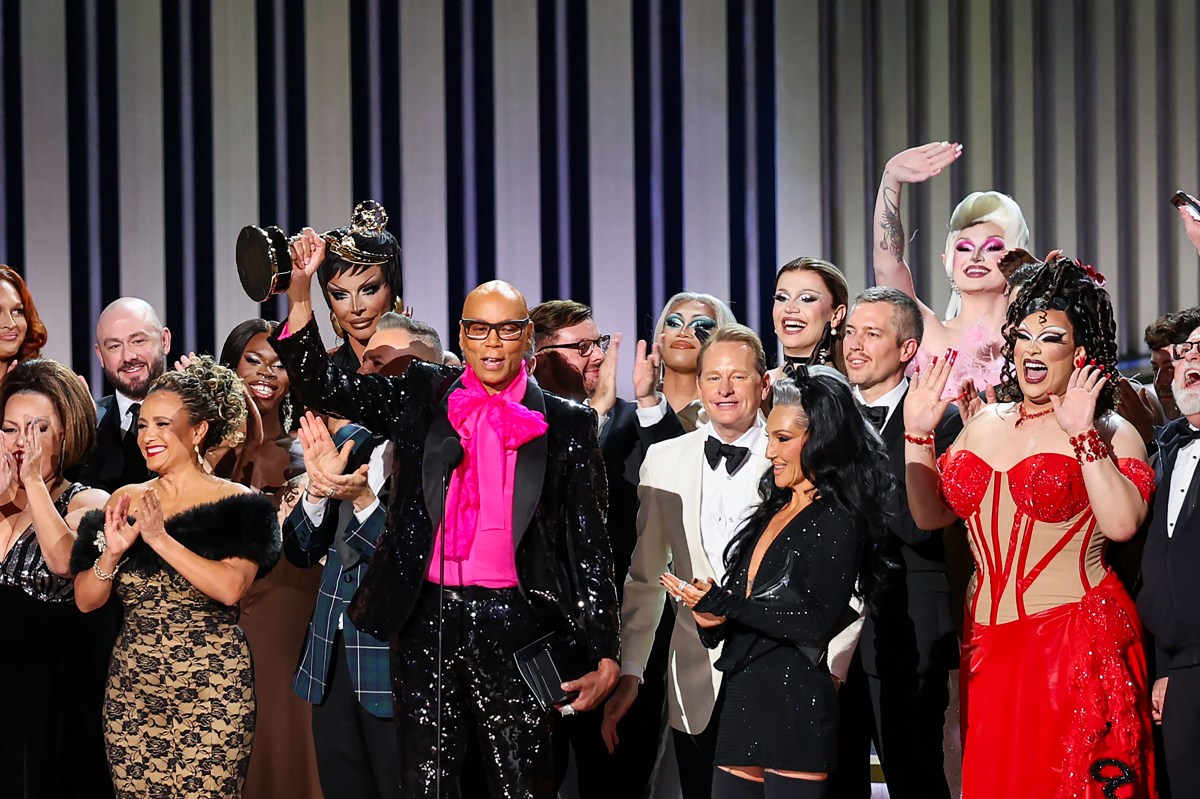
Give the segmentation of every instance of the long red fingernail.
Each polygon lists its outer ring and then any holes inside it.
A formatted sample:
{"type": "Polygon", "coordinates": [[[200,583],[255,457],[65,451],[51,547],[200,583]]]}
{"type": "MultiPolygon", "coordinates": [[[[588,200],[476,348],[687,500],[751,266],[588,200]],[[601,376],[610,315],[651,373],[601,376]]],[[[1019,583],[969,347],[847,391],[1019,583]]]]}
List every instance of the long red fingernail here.
{"type": "Polygon", "coordinates": [[[938,356],[934,356],[932,364],[934,366],[936,366],[938,361],[938,356]]]}
{"type": "Polygon", "coordinates": [[[1082,368],[1086,362],[1085,356],[1081,355],[1076,357],[1074,364],[1076,368],[1082,368]]]}

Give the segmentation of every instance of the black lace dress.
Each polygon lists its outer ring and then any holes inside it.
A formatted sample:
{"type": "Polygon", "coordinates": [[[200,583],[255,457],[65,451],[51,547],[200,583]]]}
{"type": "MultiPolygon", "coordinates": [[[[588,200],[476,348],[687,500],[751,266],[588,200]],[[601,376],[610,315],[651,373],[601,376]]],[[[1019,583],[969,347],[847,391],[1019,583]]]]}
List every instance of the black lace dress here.
{"type": "MultiPolygon", "coordinates": [[[[0,561],[0,652],[0,685],[7,686],[3,721],[0,725],[0,797],[16,799],[69,799],[113,796],[104,756],[100,721],[105,669],[117,623],[116,607],[86,617],[75,608],[72,581],[49,572],[32,526],[21,534],[0,561]]],[[[55,508],[65,517],[72,499],[87,487],[77,483],[69,485],[55,501],[55,508]]]]}
{"type": "MultiPolygon", "coordinates": [[[[113,651],[104,706],[104,735],[110,769],[118,797],[228,798],[240,796],[255,729],[254,679],[249,649],[238,623],[239,610],[213,601],[170,567],[140,539],[121,562],[114,588],[125,610],[125,622],[113,651]]],[[[189,549],[208,559],[246,558],[258,564],[260,577],[279,559],[280,540],[274,505],[260,494],[242,494],[192,508],[166,520],[167,533],[189,549]]],[[[71,558],[75,573],[92,567],[97,554],[96,539],[103,536],[103,514],[95,510],[84,518],[71,558]]]]}

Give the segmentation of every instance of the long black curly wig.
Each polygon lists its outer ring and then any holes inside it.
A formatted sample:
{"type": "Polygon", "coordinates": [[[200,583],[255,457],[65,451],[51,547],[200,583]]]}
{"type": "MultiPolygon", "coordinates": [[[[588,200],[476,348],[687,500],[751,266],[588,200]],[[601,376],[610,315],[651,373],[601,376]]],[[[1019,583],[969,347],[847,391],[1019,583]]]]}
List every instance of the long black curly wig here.
{"type": "MultiPolygon", "coordinates": [[[[1117,352],[1116,326],[1111,301],[1098,272],[1074,259],[1058,256],[1040,263],[1021,266],[1028,276],[1020,286],[1016,298],[1009,307],[1004,328],[1003,364],[997,397],[1004,401],[1019,401],[1023,399],[1014,359],[1016,331],[1024,319],[1039,312],[1053,310],[1064,311],[1072,327],[1072,336],[1076,345],[1084,347],[1088,360],[1094,359],[1110,378],[1116,374],[1117,352]]],[[[1116,408],[1115,380],[1110,379],[1102,388],[1096,407],[1096,418],[1116,408]]]]}
{"type": "MultiPolygon", "coordinates": [[[[864,543],[857,594],[871,600],[879,588],[895,574],[899,564],[889,560],[884,551],[889,522],[899,508],[896,482],[889,468],[889,458],[881,440],[868,426],[857,407],[847,384],[829,375],[815,374],[799,380],[785,379],[775,382],[773,390],[773,408],[794,409],[809,433],[801,451],[801,469],[823,501],[833,502],[851,513],[864,543]]],[[[725,566],[730,569],[737,563],[745,546],[751,546],[777,513],[787,505],[793,494],[792,488],[776,488],[773,472],[767,469],[759,484],[760,503],[725,549],[725,566]]]]}

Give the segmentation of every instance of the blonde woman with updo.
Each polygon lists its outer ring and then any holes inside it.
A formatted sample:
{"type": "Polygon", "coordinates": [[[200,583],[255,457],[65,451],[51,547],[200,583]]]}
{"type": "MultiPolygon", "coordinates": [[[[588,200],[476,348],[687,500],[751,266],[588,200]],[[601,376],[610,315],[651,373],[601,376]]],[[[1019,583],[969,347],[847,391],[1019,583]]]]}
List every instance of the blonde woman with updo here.
{"type": "Polygon", "coordinates": [[[186,370],[168,372],[154,381],[143,403],[137,426],[137,443],[155,479],[118,489],[104,508],[84,515],[71,556],[76,605],[86,613],[103,606],[114,591],[125,609],[125,620],[111,659],[104,709],[104,735],[109,765],[117,797],[170,796],[176,799],[240,798],[255,728],[254,676],[248,645],[238,623],[238,604],[255,579],[271,569],[280,555],[280,537],[275,508],[268,499],[240,485],[209,475],[203,465],[204,454],[239,429],[247,413],[240,381],[235,373],[202,355],[192,359],[186,370]]]}

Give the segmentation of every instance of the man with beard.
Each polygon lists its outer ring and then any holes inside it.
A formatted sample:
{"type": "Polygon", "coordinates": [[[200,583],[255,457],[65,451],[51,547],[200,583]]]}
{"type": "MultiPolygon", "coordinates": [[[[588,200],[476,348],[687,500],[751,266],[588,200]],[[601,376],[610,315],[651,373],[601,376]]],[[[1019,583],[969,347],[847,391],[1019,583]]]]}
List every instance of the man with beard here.
{"type": "MultiPolygon", "coordinates": [[[[590,406],[598,415],[601,448],[609,484],[608,532],[613,554],[614,581],[621,595],[637,539],[638,477],[645,451],[651,444],[684,434],[677,416],[669,410],[650,426],[639,424],[637,404],[616,397],[617,356],[621,335],[602,336],[588,305],[571,300],[552,300],[540,304],[529,311],[534,327],[535,357],[534,375],[544,389],[590,406]]],[[[609,755],[601,735],[602,713],[600,709],[559,720],[555,737],[556,771],[560,786],[565,776],[569,749],[573,747],[581,797],[643,796],[657,759],[665,699],[666,658],[673,619],[668,613],[661,624],[646,668],[645,683],[621,724],[619,733],[626,743],[609,755]]],[[[653,386],[657,368],[651,368],[642,344],[639,361],[645,380],[635,380],[635,391],[645,395],[641,401],[655,407],[660,402],[653,386]]]]}
{"type": "Polygon", "coordinates": [[[1154,499],[1142,561],[1142,587],[1137,596],[1138,613],[1155,643],[1155,675],[1151,703],[1154,722],[1162,725],[1166,769],[1172,796],[1182,797],[1200,796],[1200,777],[1194,765],[1195,753],[1200,750],[1200,617],[1194,611],[1200,604],[1200,585],[1194,577],[1200,568],[1200,513],[1196,503],[1200,492],[1200,343],[1200,327],[1195,328],[1183,343],[1171,343],[1173,400],[1181,416],[1164,426],[1159,438],[1158,490],[1154,499]]]}
{"type": "Polygon", "coordinates": [[[140,298],[124,297],[114,301],[103,310],[97,322],[95,351],[114,394],[103,397],[97,404],[97,445],[87,460],[68,478],[111,493],[121,486],[146,481],[150,475],[137,443],[137,420],[141,405],[152,382],[166,370],[166,357],[170,350],[171,335],[150,304],[140,298]]]}

